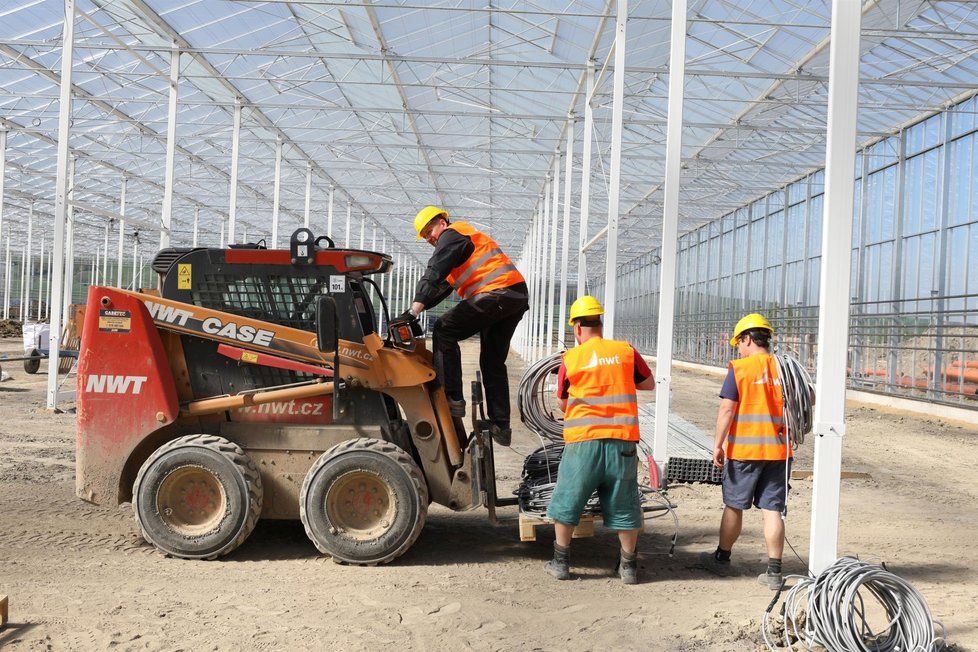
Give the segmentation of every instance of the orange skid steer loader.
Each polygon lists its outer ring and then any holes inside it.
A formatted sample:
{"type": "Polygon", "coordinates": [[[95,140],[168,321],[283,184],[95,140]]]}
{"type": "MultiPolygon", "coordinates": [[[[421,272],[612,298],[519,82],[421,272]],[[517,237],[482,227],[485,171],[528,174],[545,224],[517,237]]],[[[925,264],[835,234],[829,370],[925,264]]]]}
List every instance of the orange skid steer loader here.
{"type": "Polygon", "coordinates": [[[516,502],[497,499],[492,446],[487,424],[473,416],[471,437],[460,419],[453,417],[416,324],[391,322],[381,289],[369,276],[390,271],[392,258],[376,252],[335,248],[331,240],[301,228],[292,235],[289,250],[270,250],[253,244],[220,249],[165,249],[152,262],[161,279],[159,291],[134,292],[94,285],[89,292],[78,363],[76,494],[95,504],[131,503],[143,537],[168,556],[211,560],[233,551],[249,536],[259,518],[300,519],[317,549],[340,562],[371,565],[392,561],[411,547],[423,528],[431,500],[457,511],[484,506],[494,522],[496,506],[516,502]],[[379,299],[389,331],[384,338],[377,332],[371,290],[379,299]]]}

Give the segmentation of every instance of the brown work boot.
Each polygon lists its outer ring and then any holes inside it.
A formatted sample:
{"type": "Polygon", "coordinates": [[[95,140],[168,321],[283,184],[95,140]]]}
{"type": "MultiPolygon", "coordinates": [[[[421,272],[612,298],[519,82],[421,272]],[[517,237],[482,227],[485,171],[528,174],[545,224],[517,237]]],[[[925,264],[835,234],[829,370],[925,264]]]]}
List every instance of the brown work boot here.
{"type": "Polygon", "coordinates": [[[565,547],[554,542],[554,556],[552,560],[547,562],[544,567],[546,572],[558,580],[567,580],[571,577],[569,569],[569,547],[565,547]]]}
{"type": "Polygon", "coordinates": [[[622,550],[617,568],[617,572],[621,578],[624,584],[629,585],[638,584],[637,551],[629,553],[622,550]]]}

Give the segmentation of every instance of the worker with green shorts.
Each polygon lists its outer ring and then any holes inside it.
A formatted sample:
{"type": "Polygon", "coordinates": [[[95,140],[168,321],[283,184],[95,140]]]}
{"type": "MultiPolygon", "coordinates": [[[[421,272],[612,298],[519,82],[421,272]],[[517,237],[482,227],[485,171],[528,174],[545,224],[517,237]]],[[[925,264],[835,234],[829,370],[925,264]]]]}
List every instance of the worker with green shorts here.
{"type": "Polygon", "coordinates": [[[647,363],[629,343],[603,339],[601,315],[605,313],[600,303],[592,297],[584,296],[575,301],[570,310],[570,321],[579,346],[565,353],[558,375],[557,399],[564,410],[564,449],[559,468],[557,481],[547,515],[555,521],[554,558],[545,565],[545,571],[560,580],[570,579],[569,550],[574,529],[578,524],[585,504],[594,491],[598,491],[604,525],[618,531],[621,550],[617,571],[625,584],[637,584],[637,540],[644,523],[637,482],[637,444],[639,437],[637,390],[653,390],[655,382],[647,363]]]}

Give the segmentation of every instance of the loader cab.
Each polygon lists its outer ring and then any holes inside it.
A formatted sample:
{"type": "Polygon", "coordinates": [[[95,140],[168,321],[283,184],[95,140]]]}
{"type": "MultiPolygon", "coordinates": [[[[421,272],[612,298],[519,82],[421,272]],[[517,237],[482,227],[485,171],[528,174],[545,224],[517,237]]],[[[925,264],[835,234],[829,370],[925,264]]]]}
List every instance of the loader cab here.
{"type": "MultiPolygon", "coordinates": [[[[371,276],[387,273],[392,267],[391,256],[366,250],[336,248],[328,237],[316,237],[307,229],[299,229],[292,236],[289,249],[266,249],[263,243],[235,245],[226,248],[164,249],[154,258],[153,268],[160,276],[160,295],[165,298],[315,333],[317,297],[328,296],[335,300],[338,338],[354,342],[363,342],[364,336],[375,331],[379,320],[370,293],[379,298],[380,312],[386,312],[384,298],[371,276]]],[[[181,335],[193,397],[232,394],[252,389],[302,382],[311,379],[301,372],[258,366],[240,365],[219,355],[216,342],[191,335],[181,335]]],[[[380,393],[358,389],[342,392],[340,409],[333,411],[330,398],[322,399],[323,405],[301,407],[310,413],[294,415],[297,421],[387,425],[390,421],[399,419],[397,405],[380,393]]],[[[231,420],[257,418],[240,410],[228,415],[231,420]]]]}

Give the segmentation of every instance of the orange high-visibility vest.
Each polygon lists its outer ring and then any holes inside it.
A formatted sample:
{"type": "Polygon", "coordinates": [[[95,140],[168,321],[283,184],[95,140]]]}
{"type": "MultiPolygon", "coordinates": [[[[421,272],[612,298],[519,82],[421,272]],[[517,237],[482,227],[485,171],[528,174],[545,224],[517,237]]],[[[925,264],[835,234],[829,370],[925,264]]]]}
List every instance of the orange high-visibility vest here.
{"type": "Polygon", "coordinates": [[[447,227],[470,239],[474,246],[474,250],[468,259],[449,273],[447,280],[462,299],[467,299],[479,294],[525,282],[523,277],[509,258],[500,249],[493,239],[464,222],[454,222],[447,227]]]}
{"type": "Polygon", "coordinates": [[[563,358],[569,383],[567,406],[564,417],[564,441],[570,443],[595,439],[618,439],[632,441],[639,441],[638,408],[634,375],[634,350],[631,345],[625,342],[593,337],[579,346],[564,353],[563,358]]]}
{"type": "Polygon", "coordinates": [[[775,359],[769,354],[757,354],[731,361],[739,395],[739,403],[727,437],[726,455],[729,460],[783,460],[791,458],[792,454],[785,435],[783,419],[783,395],[775,359]]]}

